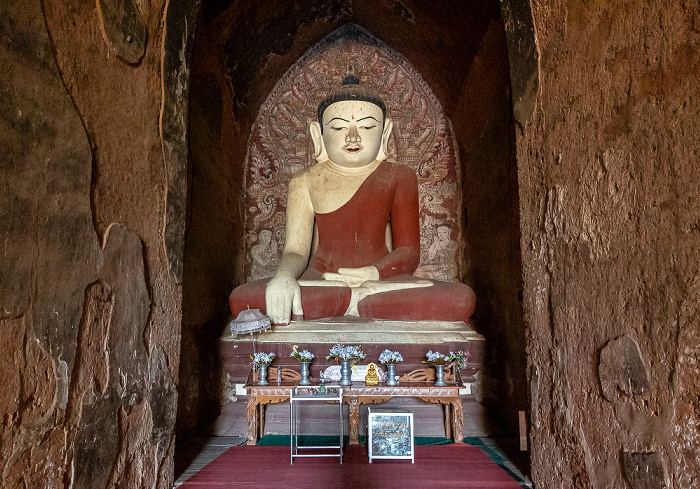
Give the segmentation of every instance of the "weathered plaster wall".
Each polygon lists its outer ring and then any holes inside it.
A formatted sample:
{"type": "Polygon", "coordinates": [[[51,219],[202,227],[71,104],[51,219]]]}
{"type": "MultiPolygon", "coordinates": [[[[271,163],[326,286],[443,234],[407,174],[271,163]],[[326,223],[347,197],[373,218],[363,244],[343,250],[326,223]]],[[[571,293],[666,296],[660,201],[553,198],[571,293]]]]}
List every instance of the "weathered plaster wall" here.
{"type": "Polygon", "coordinates": [[[681,2],[533,2],[533,14],[541,55],[540,88],[534,117],[517,139],[526,322],[528,326],[529,375],[532,407],[532,476],[538,487],[637,487],[696,487],[700,482],[700,388],[700,329],[698,309],[700,302],[700,174],[698,170],[700,131],[700,4],[681,2]]]}
{"type": "Polygon", "coordinates": [[[163,19],[166,3],[99,0],[98,4],[80,1],[50,2],[3,2],[0,11],[0,56],[5,74],[0,79],[2,161],[0,165],[0,234],[4,249],[0,261],[0,347],[5,353],[0,361],[5,381],[0,389],[0,486],[5,487],[69,487],[80,488],[125,487],[171,487],[181,302],[181,291],[171,270],[164,240],[167,177],[162,142],[171,136],[160,134],[161,74],[163,19]]]}
{"type": "Polygon", "coordinates": [[[477,393],[478,400],[490,407],[514,433],[518,428],[518,411],[528,409],[525,368],[525,332],[522,317],[520,270],[518,198],[516,166],[512,133],[513,124],[508,57],[504,25],[500,18],[490,22],[463,87],[453,122],[461,150],[464,211],[465,282],[472,286],[477,296],[477,307],[472,321],[489,342],[488,353],[481,376],[481,389],[477,393]]]}
{"type": "Polygon", "coordinates": [[[243,225],[243,164],[245,157],[245,141],[252,121],[246,122],[230,85],[221,58],[220,26],[206,23],[207,9],[205,5],[198,23],[192,59],[190,109],[190,156],[188,218],[185,248],[183,284],[183,309],[181,363],[178,391],[180,401],[178,407],[178,433],[187,436],[201,434],[218,415],[224,375],[216,346],[229,314],[228,297],[235,284],[243,283],[243,248],[245,232],[243,225]]]}

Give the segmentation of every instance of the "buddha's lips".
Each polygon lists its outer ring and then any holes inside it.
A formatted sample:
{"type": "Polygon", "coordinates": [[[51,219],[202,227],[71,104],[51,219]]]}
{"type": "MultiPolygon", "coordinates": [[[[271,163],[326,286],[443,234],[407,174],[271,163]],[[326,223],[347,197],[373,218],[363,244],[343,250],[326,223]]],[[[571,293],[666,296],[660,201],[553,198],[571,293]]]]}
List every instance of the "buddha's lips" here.
{"type": "Polygon", "coordinates": [[[357,147],[358,148],[352,147],[350,148],[346,148],[345,150],[352,153],[359,152],[361,148],[357,147]]]}

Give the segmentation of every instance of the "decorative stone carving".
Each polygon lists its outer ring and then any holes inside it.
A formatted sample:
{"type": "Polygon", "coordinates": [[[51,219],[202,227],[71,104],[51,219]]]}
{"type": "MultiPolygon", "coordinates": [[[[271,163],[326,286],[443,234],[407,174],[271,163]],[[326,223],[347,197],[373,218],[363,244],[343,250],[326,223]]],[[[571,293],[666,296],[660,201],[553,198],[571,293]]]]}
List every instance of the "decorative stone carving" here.
{"type": "MultiPolygon", "coordinates": [[[[73,368],[68,409],[68,420],[79,420],[75,436],[75,461],[92,461],[92,463],[75,463],[73,488],[107,487],[111,479],[118,487],[131,476],[128,471],[112,469],[119,454],[129,453],[129,457],[163,460],[164,448],[156,442],[167,440],[177,408],[171,404],[176,394],[169,373],[163,372],[165,357],[158,346],[150,359],[143,339],[151,305],[146,282],[142,242],[134,232],[119,224],[113,224],[107,229],[103,251],[103,264],[97,280],[86,288],[83,316],[80,327],[77,357],[73,368]],[[149,398],[161,400],[159,418],[154,420],[151,404],[143,399],[147,378],[152,389],[149,398]],[[148,432],[148,443],[127,449],[122,439],[139,438],[143,432],[148,432]],[[94,443],[97,438],[104,443],[94,443]]],[[[156,477],[154,473],[146,472],[140,476],[150,480],[156,477]]]]}
{"type": "Polygon", "coordinates": [[[274,274],[279,261],[279,252],[276,240],[272,231],[268,229],[261,229],[258,234],[257,244],[253,245],[250,251],[250,256],[252,264],[250,275],[253,280],[271,278],[274,274]]]}
{"type": "Polygon", "coordinates": [[[78,372],[77,389],[91,385],[96,393],[105,394],[109,381],[109,352],[106,347],[107,340],[109,336],[114,304],[114,297],[111,287],[106,282],[96,281],[86,287],[83,314],[79,330],[78,345],[75,366],[78,372]]]}
{"type": "Polygon", "coordinates": [[[600,356],[599,375],[604,397],[611,402],[618,400],[619,391],[624,392],[627,396],[640,395],[648,388],[648,375],[637,343],[628,336],[624,335],[609,341],[601,351],[600,356]]]}
{"type": "Polygon", "coordinates": [[[387,102],[387,117],[394,119],[394,129],[389,145],[389,159],[410,166],[418,174],[419,188],[421,243],[421,263],[429,266],[420,268],[422,277],[448,281],[459,281],[461,265],[459,259],[461,200],[458,178],[459,168],[452,131],[443,114],[441,106],[423,79],[404,58],[357,26],[349,26],[340,29],[306,53],[280,80],[261,108],[251,132],[246,161],[246,276],[248,280],[262,278],[252,251],[260,242],[259,234],[265,229],[272,230],[275,255],[273,259],[279,259],[284,248],[287,187],[289,180],[294,173],[315,163],[313,146],[309,133],[309,124],[317,119],[316,108],[325,95],[338,86],[350,63],[354,65],[356,75],[387,102]],[[441,248],[432,245],[438,240],[438,227],[445,224],[451,230],[441,248]],[[442,263],[450,264],[444,267],[435,266],[442,263]]]}

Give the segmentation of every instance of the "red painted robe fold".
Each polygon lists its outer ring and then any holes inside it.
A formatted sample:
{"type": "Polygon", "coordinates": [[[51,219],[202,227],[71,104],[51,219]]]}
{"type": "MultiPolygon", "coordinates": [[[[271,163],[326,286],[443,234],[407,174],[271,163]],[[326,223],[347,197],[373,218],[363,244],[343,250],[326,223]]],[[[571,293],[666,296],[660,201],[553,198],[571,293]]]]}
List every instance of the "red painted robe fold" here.
{"type": "MultiPolygon", "coordinates": [[[[338,209],[329,213],[315,213],[319,237],[318,247],[311,258],[307,269],[300,278],[306,280],[321,280],[324,272],[335,272],[342,267],[354,268],[373,265],[377,268],[381,279],[391,281],[405,281],[416,280],[411,275],[419,265],[420,249],[419,215],[417,180],[414,172],[406,166],[384,161],[362,184],[350,200],[338,209]],[[391,222],[392,238],[394,250],[390,252],[386,246],[385,235],[387,222],[391,222]]],[[[416,320],[467,321],[475,309],[475,297],[473,291],[465,284],[433,281],[433,286],[380,293],[366,297],[357,305],[360,316],[370,318],[416,320]]],[[[351,290],[346,287],[302,287],[302,302],[305,320],[344,316],[350,301],[351,290]]],[[[231,310],[234,316],[248,307],[265,311],[265,294],[267,279],[248,283],[234,289],[230,298],[231,310]]]]}

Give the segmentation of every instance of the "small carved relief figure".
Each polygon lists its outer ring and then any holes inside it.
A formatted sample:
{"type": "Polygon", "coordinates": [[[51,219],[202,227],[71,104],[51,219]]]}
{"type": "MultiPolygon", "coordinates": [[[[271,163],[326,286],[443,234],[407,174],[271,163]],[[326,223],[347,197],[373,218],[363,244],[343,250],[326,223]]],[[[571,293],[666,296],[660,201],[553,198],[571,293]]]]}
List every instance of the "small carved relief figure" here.
{"type": "Polygon", "coordinates": [[[258,239],[258,243],[252,247],[251,252],[253,263],[251,270],[251,276],[253,280],[265,279],[273,276],[279,261],[278,258],[278,251],[276,242],[271,231],[266,229],[259,231],[258,239]]]}
{"type": "Polygon", "coordinates": [[[456,260],[457,254],[458,242],[451,240],[451,227],[447,224],[442,224],[437,227],[434,239],[428,250],[427,254],[428,262],[420,266],[413,275],[418,277],[451,282],[457,280],[458,270],[458,265],[456,260]]]}
{"type": "Polygon", "coordinates": [[[410,167],[387,161],[388,142],[393,126],[392,120],[386,117],[386,104],[374,93],[359,85],[359,79],[351,72],[343,79],[343,85],[325,98],[318,107],[318,121],[311,124],[311,135],[318,163],[295,174],[290,181],[288,190],[285,246],[275,274],[271,279],[251,282],[235,288],[230,297],[230,306],[234,315],[247,307],[263,309],[275,324],[287,324],[292,319],[313,319],[344,316],[389,319],[467,321],[475,307],[475,294],[466,284],[421,279],[413,276],[420,259],[420,238],[417,176],[410,167]],[[318,229],[318,243],[311,255],[314,227],[318,229]],[[390,247],[387,243],[387,229],[390,225],[390,247]]]}

